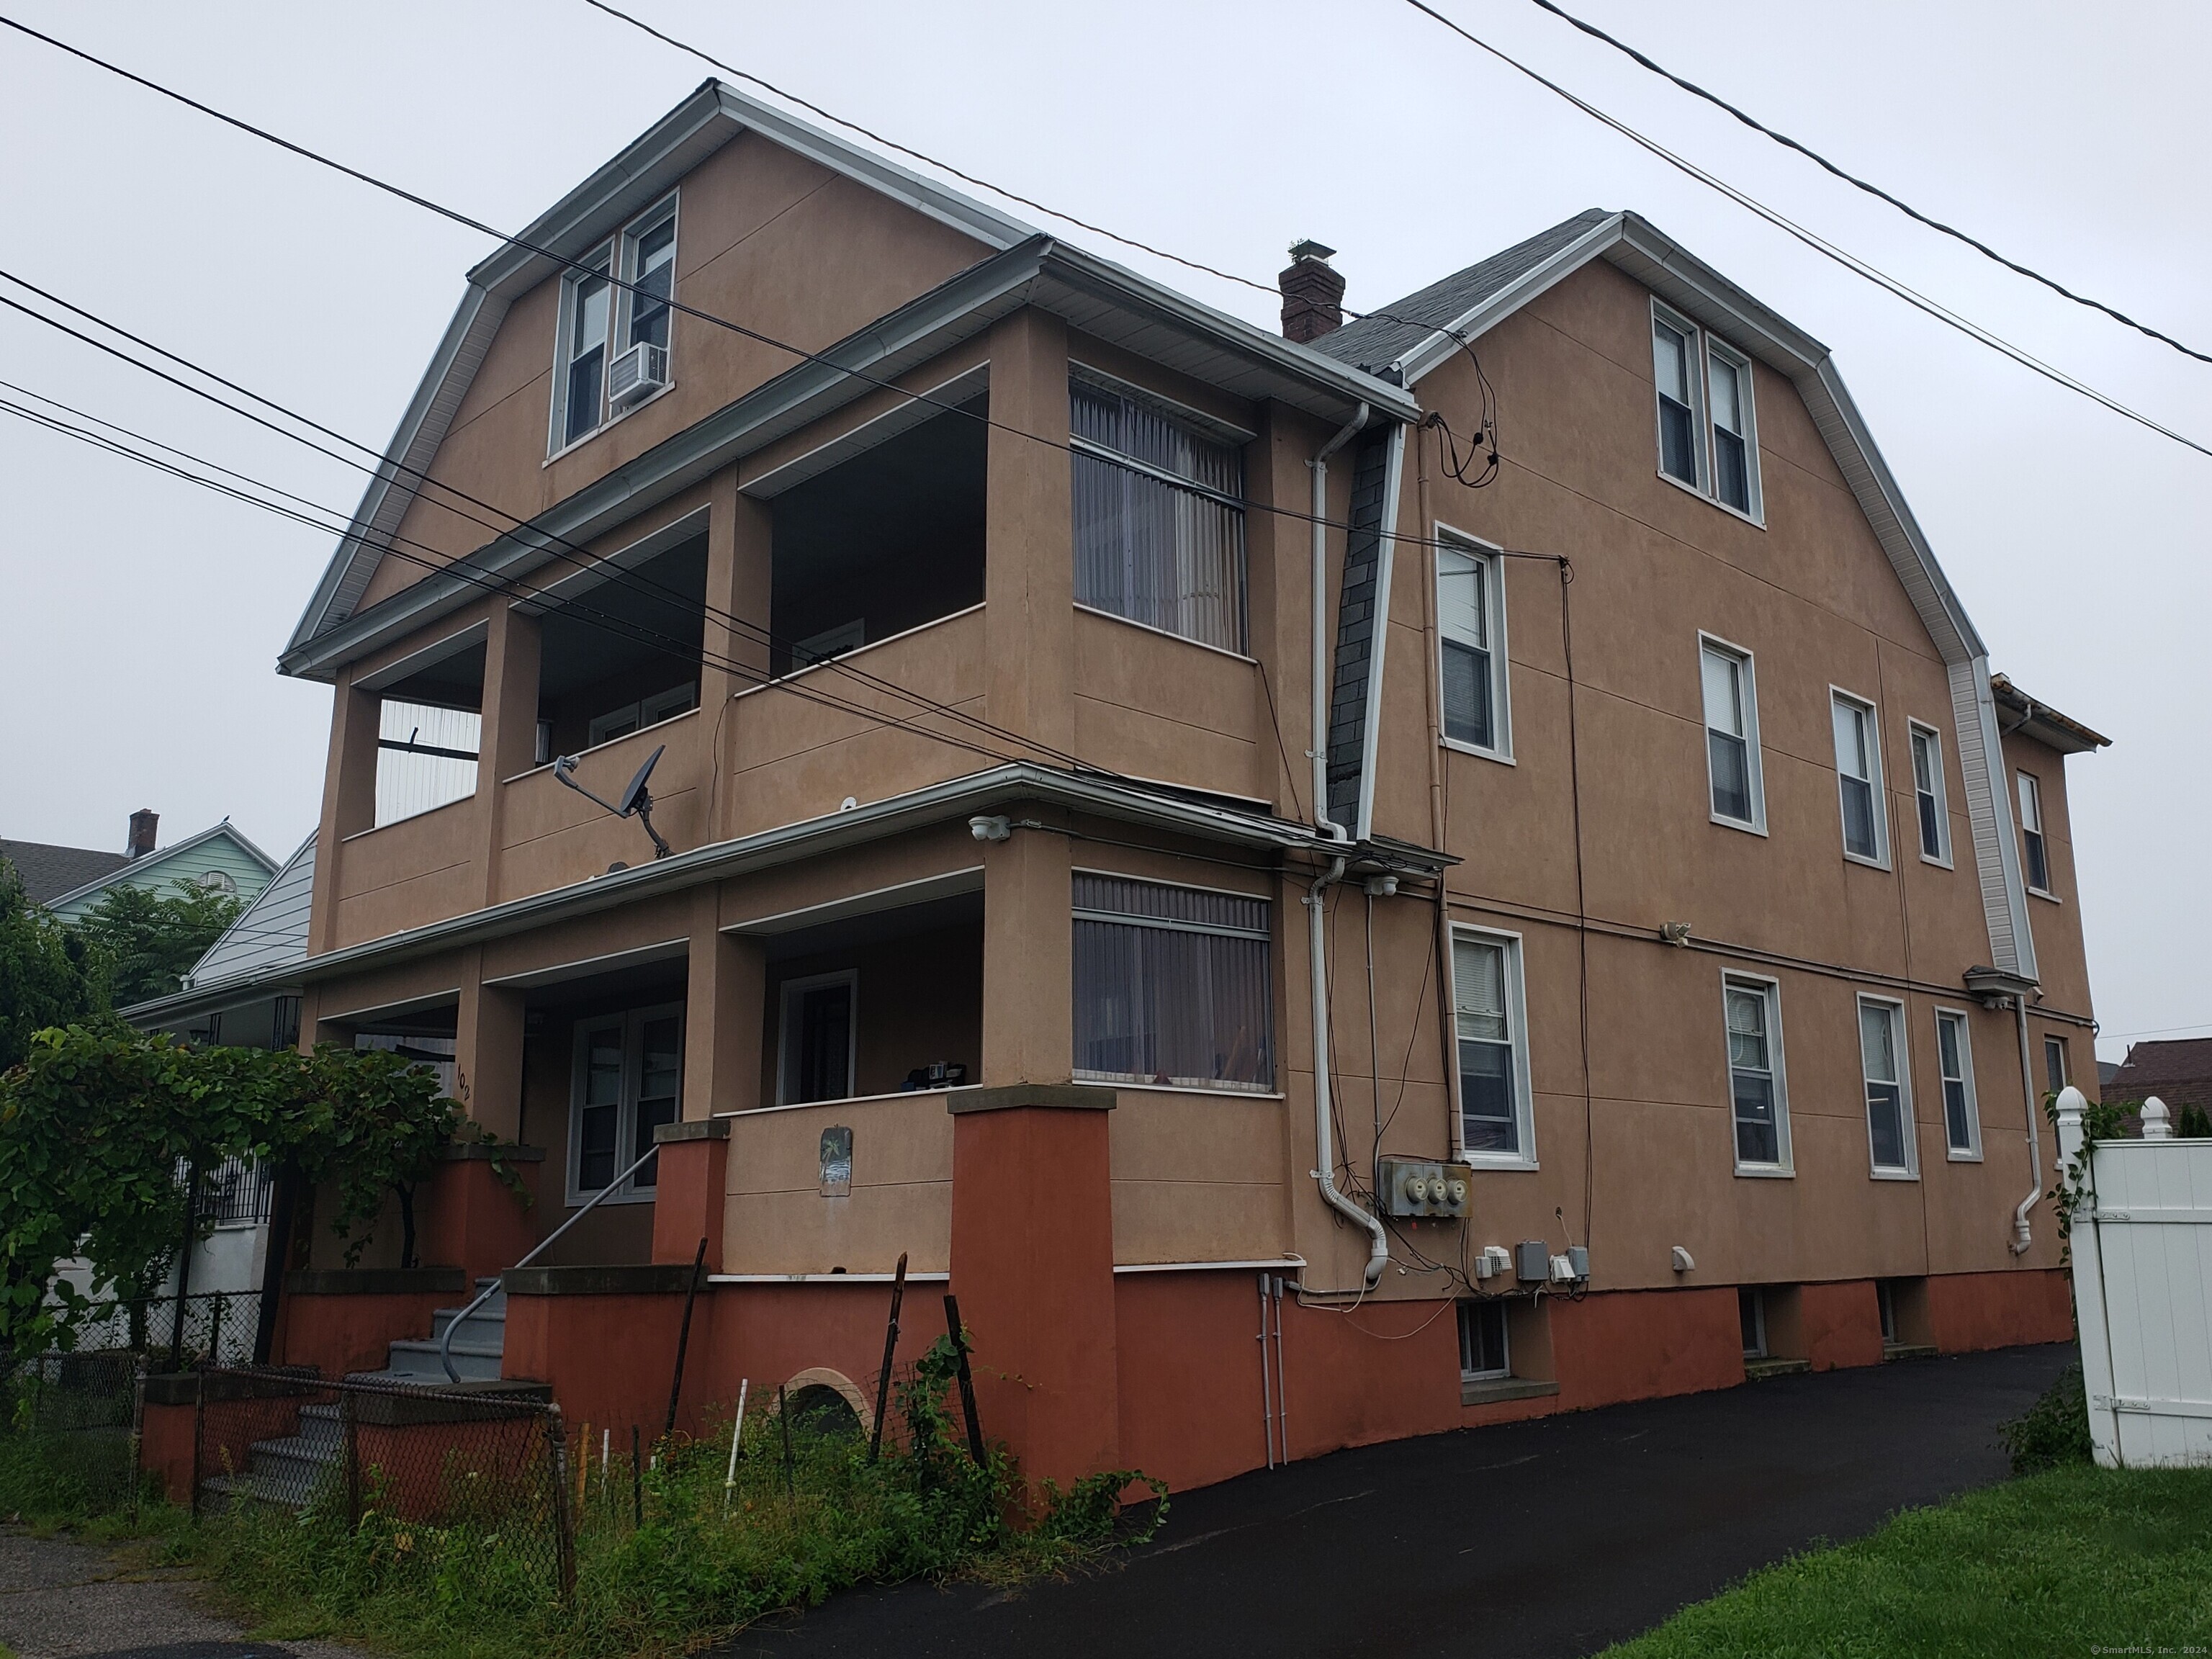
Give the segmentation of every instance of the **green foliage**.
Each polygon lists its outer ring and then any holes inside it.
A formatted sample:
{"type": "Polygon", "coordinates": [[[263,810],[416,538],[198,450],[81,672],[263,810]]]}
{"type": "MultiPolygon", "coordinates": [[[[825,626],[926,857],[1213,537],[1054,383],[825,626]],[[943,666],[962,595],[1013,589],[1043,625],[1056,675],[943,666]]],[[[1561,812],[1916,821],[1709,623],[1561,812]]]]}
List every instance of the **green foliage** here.
{"type": "Polygon", "coordinates": [[[29,902],[16,870],[8,860],[0,858],[0,1073],[22,1060],[34,1033],[49,1027],[88,1019],[105,1009],[87,942],[29,902]]]}
{"type": "MultiPolygon", "coordinates": [[[[2087,1103],[2083,1116],[2084,1142],[2080,1154],[2070,1161],[2054,1151],[2054,1183],[2051,1192],[2062,1243],[2062,1263],[2070,1261],[2070,1239],[2073,1218],[2086,1194],[2087,1174],[2097,1140],[2127,1138],[2124,1117],[2136,1109],[2130,1104],[2111,1102],[2087,1103]]],[[[2058,1136],[2057,1094],[2046,1091],[2043,1100],[2045,1115],[2051,1127],[2054,1149],[2062,1145],[2058,1136]]]]}
{"type": "Polygon", "coordinates": [[[2082,1368],[2078,1362],[2069,1366],[2050,1389],[2022,1416],[2002,1425],[1998,1432],[2011,1457],[2013,1469],[2015,1474],[2027,1474],[2068,1464],[2087,1464],[2092,1461],[2093,1451],[2082,1368]]]}
{"type": "Polygon", "coordinates": [[[332,1224],[357,1255],[388,1191],[409,1194],[459,1127],[459,1106],[439,1095],[434,1074],[386,1052],[319,1047],[312,1054],[223,1047],[191,1048],[113,1024],[58,1028],[38,1033],[21,1063],[0,1076],[0,1351],[56,1338],[66,1345],[70,1326],[87,1311],[87,1293],[54,1274],[57,1260],[79,1254],[91,1261],[90,1294],[143,1295],[160,1280],[185,1229],[185,1190],[178,1171],[235,1156],[291,1166],[307,1181],[334,1188],[332,1224]]]}
{"type": "Polygon", "coordinates": [[[173,892],[124,884],[111,888],[75,922],[75,930],[86,941],[112,1006],[124,1007],[178,992],[184,975],[243,909],[242,900],[179,879],[170,884],[173,892]]]}
{"type": "Polygon", "coordinates": [[[1803,1659],[1908,1655],[1933,1659],[2073,1659],[2087,1652],[2202,1652],[2212,1638],[2212,1469],[2108,1470],[2074,1464],[1966,1495],[1942,1506],[1903,1512],[1870,1537],[1837,1548],[1815,1550],[1758,1573],[1715,1599],[1691,1607],[1649,1634],[1607,1650],[1607,1659],[1803,1659]]]}

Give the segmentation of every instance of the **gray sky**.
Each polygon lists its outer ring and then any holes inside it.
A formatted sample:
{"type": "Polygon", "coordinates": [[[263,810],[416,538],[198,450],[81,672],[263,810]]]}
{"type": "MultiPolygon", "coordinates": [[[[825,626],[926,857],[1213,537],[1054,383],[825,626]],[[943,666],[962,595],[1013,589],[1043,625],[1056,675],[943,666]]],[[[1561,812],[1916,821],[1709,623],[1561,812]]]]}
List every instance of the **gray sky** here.
{"type": "MultiPolygon", "coordinates": [[[[737,4],[634,0],[637,14],[760,76],[971,173],[1189,257],[1269,281],[1296,237],[1334,244],[1353,307],[1376,306],[1587,206],[1634,207],[1829,345],[1999,669],[2116,743],[2068,768],[2090,961],[2109,1058],[2130,1034],[2212,1026],[2212,981],[2195,968],[2212,907],[2201,871],[2206,739],[2191,687],[2208,608],[2206,501],[2212,463],[2023,371],[1863,283],[1392,0],[1344,4],[737,4]]],[[[1850,12],[1734,0],[1578,0],[1579,12],[1929,211],[2198,347],[2212,350],[2212,178],[2203,167],[2202,65],[2212,57],[2212,9],[2185,5],[1869,2],[1850,12]]],[[[313,828],[319,808],[329,694],[270,667],[331,550],[328,538],[6,419],[0,434],[0,836],[120,849],[129,811],[154,805],[170,840],[227,816],[280,859],[313,828]]],[[[0,39],[0,264],[355,436],[382,443],[488,242],[9,33],[0,39]]],[[[707,68],[574,0],[459,5],[15,4],[10,14],[258,124],[499,225],[520,228],[700,82],[707,68]]],[[[2212,444],[2212,370],[2053,297],[1868,200],[1520,0],[1439,0],[1442,9],[1616,115],[1936,299],[2166,423],[2212,444]]],[[[33,324],[0,313],[0,375],[347,511],[360,477],[33,324]]],[[[1074,233],[1071,238],[1271,327],[1267,298],[1074,233]]]]}

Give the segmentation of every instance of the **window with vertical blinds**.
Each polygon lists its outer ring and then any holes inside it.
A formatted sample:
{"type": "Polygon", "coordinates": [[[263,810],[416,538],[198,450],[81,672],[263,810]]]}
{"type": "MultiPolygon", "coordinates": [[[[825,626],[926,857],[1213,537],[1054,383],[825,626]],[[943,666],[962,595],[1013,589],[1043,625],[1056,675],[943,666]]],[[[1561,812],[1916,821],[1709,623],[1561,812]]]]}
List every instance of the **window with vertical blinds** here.
{"type": "Polygon", "coordinates": [[[1269,904],[1261,898],[1079,872],[1073,879],[1073,971],[1075,1073],[1087,1079],[1172,1086],[1267,1091],[1273,1087],[1269,958],[1269,904]]]}
{"type": "Polygon", "coordinates": [[[1071,381],[1075,602],[1222,649],[1242,653],[1245,648],[1245,563],[1242,455],[1235,447],[1206,435],[1146,402],[1085,380],[1071,381]]]}

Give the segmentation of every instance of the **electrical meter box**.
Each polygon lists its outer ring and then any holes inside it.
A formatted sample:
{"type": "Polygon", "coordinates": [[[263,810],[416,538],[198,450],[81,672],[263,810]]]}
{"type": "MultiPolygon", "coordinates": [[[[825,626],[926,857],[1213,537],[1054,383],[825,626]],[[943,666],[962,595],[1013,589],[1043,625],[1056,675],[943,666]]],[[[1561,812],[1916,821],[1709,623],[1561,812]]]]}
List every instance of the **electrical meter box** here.
{"type": "Polygon", "coordinates": [[[1425,1218],[1458,1218],[1467,1215],[1471,1185],[1467,1168],[1436,1163],[1384,1158],[1378,1163],[1377,1183],[1384,1212],[1394,1217],[1425,1218]]]}

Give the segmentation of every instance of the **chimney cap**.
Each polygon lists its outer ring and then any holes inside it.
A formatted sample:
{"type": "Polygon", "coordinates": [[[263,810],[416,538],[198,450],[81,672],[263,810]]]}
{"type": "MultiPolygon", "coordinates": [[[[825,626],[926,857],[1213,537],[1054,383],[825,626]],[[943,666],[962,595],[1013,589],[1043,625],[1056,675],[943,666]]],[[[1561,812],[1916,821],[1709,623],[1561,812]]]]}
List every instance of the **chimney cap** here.
{"type": "Polygon", "coordinates": [[[1333,257],[1338,250],[1311,239],[1303,239],[1289,246],[1289,257],[1294,260],[1311,259],[1325,262],[1333,257]]]}

